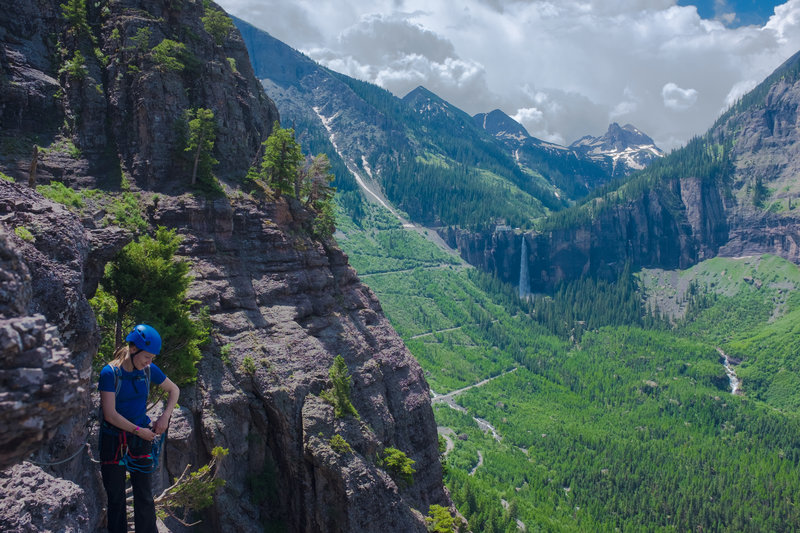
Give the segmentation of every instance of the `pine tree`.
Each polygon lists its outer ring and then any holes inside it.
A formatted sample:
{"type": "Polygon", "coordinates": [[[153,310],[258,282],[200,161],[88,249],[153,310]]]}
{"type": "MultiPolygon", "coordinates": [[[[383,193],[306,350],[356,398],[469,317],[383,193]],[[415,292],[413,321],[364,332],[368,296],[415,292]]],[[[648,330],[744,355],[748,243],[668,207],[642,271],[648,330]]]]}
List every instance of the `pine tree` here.
{"type": "Polygon", "coordinates": [[[336,417],[342,417],[349,415],[359,418],[358,413],[352,403],[350,397],[351,378],[344,360],[341,355],[337,355],[329,371],[329,376],[331,380],[331,387],[322,392],[322,398],[333,405],[336,417]]]}
{"type": "Polygon", "coordinates": [[[331,166],[327,155],[321,153],[312,158],[304,174],[306,176],[307,188],[307,197],[306,204],[318,211],[323,204],[331,200],[336,190],[331,184],[334,178],[331,172],[331,166]]]}
{"type": "Polygon", "coordinates": [[[201,178],[212,179],[211,168],[219,162],[211,156],[214,145],[216,124],[213,111],[209,109],[198,108],[189,110],[186,114],[188,121],[188,140],[185,151],[194,154],[191,182],[194,187],[199,170],[201,178]]]}
{"type": "Polygon", "coordinates": [[[228,15],[223,11],[216,9],[207,9],[205,15],[201,18],[205,30],[214,38],[216,45],[222,45],[225,39],[233,28],[234,24],[228,15]]]}
{"type": "Polygon", "coordinates": [[[303,157],[301,148],[294,138],[294,130],[281,128],[276,120],[272,133],[264,143],[265,148],[261,168],[261,175],[271,187],[283,194],[293,194],[295,182],[303,157]]]}
{"type": "Polygon", "coordinates": [[[200,345],[208,339],[208,321],[201,315],[200,320],[193,319],[190,310],[197,302],[187,299],[186,294],[190,280],[188,263],[173,258],[182,240],[174,231],[159,227],[155,237],[145,236],[125,246],[107,266],[96,295],[90,302],[97,316],[102,335],[101,351],[107,356],[123,343],[123,333],[131,328],[134,324],[144,322],[153,326],[160,332],[163,342],[163,351],[159,358],[159,365],[178,385],[192,382],[196,375],[195,365],[200,359],[200,345]]]}

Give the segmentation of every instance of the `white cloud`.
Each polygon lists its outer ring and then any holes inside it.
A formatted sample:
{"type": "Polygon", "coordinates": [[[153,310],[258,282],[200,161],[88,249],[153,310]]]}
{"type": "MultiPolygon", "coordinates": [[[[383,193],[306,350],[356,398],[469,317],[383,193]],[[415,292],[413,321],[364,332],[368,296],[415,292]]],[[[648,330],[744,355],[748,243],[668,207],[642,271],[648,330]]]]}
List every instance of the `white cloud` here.
{"type": "Polygon", "coordinates": [[[784,44],[794,41],[796,44],[798,37],[798,29],[800,26],[800,1],[796,0],[792,0],[782,5],[776,7],[774,14],[765,26],[765,28],[776,32],[779,43],[784,44]]]}
{"type": "Polygon", "coordinates": [[[219,4],[333,69],[380,84],[399,96],[421,84],[470,113],[485,112],[498,107],[513,115],[532,108],[540,112],[522,120],[532,135],[571,142],[585,134],[603,134],[609,122],[623,116],[667,150],[706,130],[722,109],[754,80],[762,79],[800,48],[800,0],[790,0],[780,6],[765,25],[729,28],[732,2],[717,1],[716,20],[703,20],[693,6],[678,7],[675,0],[465,0],[456,4],[446,0],[224,0],[219,4]]]}
{"type": "Polygon", "coordinates": [[[542,111],[534,107],[520,108],[511,118],[522,124],[535,125],[541,124],[543,121],[544,115],[542,111]]]}
{"type": "Polygon", "coordinates": [[[670,82],[663,86],[662,91],[662,96],[664,105],[669,108],[674,110],[681,111],[687,110],[693,106],[697,100],[698,92],[694,89],[683,89],[674,83],[670,82]]]}
{"type": "Polygon", "coordinates": [[[748,92],[757,86],[758,82],[755,80],[744,80],[734,84],[728,93],[725,99],[725,104],[723,108],[721,108],[720,113],[724,112],[728,108],[734,104],[743,96],[748,92]]]}

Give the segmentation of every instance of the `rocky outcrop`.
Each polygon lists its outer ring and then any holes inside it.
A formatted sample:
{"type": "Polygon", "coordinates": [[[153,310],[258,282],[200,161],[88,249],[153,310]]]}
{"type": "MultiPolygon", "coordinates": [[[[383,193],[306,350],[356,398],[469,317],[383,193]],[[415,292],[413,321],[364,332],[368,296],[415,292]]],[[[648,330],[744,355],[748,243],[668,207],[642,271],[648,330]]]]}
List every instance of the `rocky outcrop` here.
{"type": "Polygon", "coordinates": [[[454,227],[445,227],[438,230],[439,234],[451,248],[457,249],[462,258],[472,265],[485,271],[494,273],[506,283],[519,284],[521,242],[519,234],[509,229],[502,228],[489,232],[473,232],[454,227]]]}
{"type": "MultiPolygon", "coordinates": [[[[2,357],[3,433],[1,452],[4,468],[28,458],[45,466],[26,465],[26,471],[37,470],[36,477],[44,479],[59,478],[79,487],[85,499],[77,508],[70,503],[57,513],[54,506],[48,513],[64,514],[66,523],[75,519],[92,529],[102,517],[97,472],[87,453],[87,421],[91,407],[90,394],[91,363],[99,342],[94,316],[84,294],[84,275],[92,253],[90,235],[75,216],[61,205],[49,201],[27,188],[0,179],[0,232],[3,236],[2,293],[2,357]],[[81,513],[81,519],[72,515],[73,511],[81,513]]],[[[13,505],[31,505],[27,512],[36,514],[35,507],[46,504],[32,496],[13,505]]],[[[0,521],[5,531],[12,517],[1,514],[0,521]]],[[[29,484],[16,484],[15,492],[21,492],[29,484]]]]}
{"type": "Polygon", "coordinates": [[[425,531],[424,523],[414,509],[425,512],[430,504],[448,501],[442,490],[435,426],[428,389],[420,368],[391,328],[372,292],[360,283],[343,253],[329,243],[320,243],[303,236],[304,212],[284,202],[259,206],[250,201],[231,202],[223,199],[208,203],[184,198],[161,202],[154,221],[177,229],[185,237],[183,252],[193,263],[195,278],[190,295],[207,306],[215,329],[215,349],[201,363],[197,388],[182,396],[181,403],[191,410],[197,423],[198,456],[215,446],[228,447],[232,455],[223,464],[223,477],[229,480],[211,519],[223,531],[261,531],[258,522],[282,523],[291,531],[425,531]],[[361,418],[336,419],[331,408],[318,395],[329,384],[328,371],[335,355],[343,355],[353,378],[352,400],[361,418]],[[386,446],[398,447],[416,461],[417,474],[411,487],[399,487],[378,465],[379,452],[386,446]],[[330,439],[338,432],[353,448],[353,453],[342,456],[331,450],[330,439]],[[272,487],[261,494],[240,498],[254,483],[272,487]],[[256,367],[248,372],[245,359],[256,367]]]}
{"type": "MultiPolygon", "coordinates": [[[[195,266],[191,295],[208,307],[215,333],[200,367],[197,385],[184,390],[166,451],[167,475],[176,476],[189,463],[198,465],[208,460],[209,450],[218,445],[231,450],[221,466],[221,475],[228,482],[205,521],[216,531],[261,531],[261,523],[282,524],[289,531],[426,531],[421,514],[433,503],[448,504],[442,485],[434,418],[423,372],[389,324],[373,294],[359,282],[345,255],[331,243],[321,243],[306,236],[309,216],[298,204],[256,202],[248,198],[207,200],[164,195],[152,215],[152,223],[176,228],[185,239],[180,253],[195,266]],[[352,400],[361,418],[338,419],[318,395],[329,383],[328,371],[335,355],[344,356],[353,378],[352,400]],[[398,485],[380,466],[379,455],[386,446],[400,448],[416,463],[417,473],[411,486],[398,485]],[[354,449],[343,456],[332,450],[329,440],[340,433],[354,449]],[[247,357],[256,370],[248,370],[247,357]]],[[[50,442],[34,457],[39,462],[53,462],[79,450],[66,464],[42,469],[25,463],[42,481],[71,487],[61,509],[49,504],[44,491],[40,498],[26,492],[31,486],[15,482],[12,469],[6,485],[21,495],[18,503],[6,502],[0,507],[17,516],[53,516],[60,520],[54,530],[68,530],[75,522],[92,531],[102,519],[102,495],[97,484],[97,469],[82,450],[89,437],[86,427],[91,356],[96,352],[96,327],[84,294],[84,279],[92,279],[99,256],[108,257],[132,236],[113,230],[85,229],[77,216],[22,186],[2,181],[0,185],[0,211],[4,234],[13,236],[13,227],[30,228],[34,243],[10,236],[24,251],[17,256],[5,254],[3,294],[31,294],[28,308],[37,309],[59,326],[54,331],[70,348],[47,353],[70,360],[73,376],[59,383],[73,394],[68,403],[75,409],[56,413],[61,418],[49,420],[43,430],[50,442]]],[[[3,308],[10,314],[21,314],[26,302],[12,300],[3,308]]],[[[19,438],[20,432],[12,428],[4,438],[19,438]]],[[[17,527],[14,517],[5,517],[5,526],[17,527]]],[[[50,376],[47,362],[39,370],[50,376]]],[[[7,457],[8,464],[23,456],[7,457]]]]}
{"type": "Polygon", "coordinates": [[[0,470],[0,489],[4,497],[0,500],[0,525],[3,531],[23,533],[78,533],[94,529],[84,490],[74,483],[48,474],[30,463],[24,463],[5,470],[0,470]]]}
{"type": "Polygon", "coordinates": [[[0,445],[0,467],[6,468],[28,457],[43,446],[61,423],[67,421],[79,411],[81,406],[78,396],[83,390],[79,384],[76,370],[69,361],[69,353],[61,344],[55,334],[54,328],[48,326],[42,315],[0,321],[0,344],[2,363],[0,374],[0,386],[3,390],[0,445]]]}
{"type": "Polygon", "coordinates": [[[185,154],[187,110],[201,108],[212,109],[217,124],[213,155],[219,161],[214,174],[223,181],[243,179],[279,113],[255,81],[244,44],[235,28],[218,41],[206,32],[201,17],[219,7],[211,2],[164,2],[152,0],[129,0],[104,4],[88,3],[85,23],[63,17],[59,2],[36,2],[29,0],[13,3],[0,14],[0,120],[3,144],[0,159],[8,174],[26,181],[35,143],[40,146],[39,180],[57,179],[75,185],[112,187],[131,182],[142,188],[161,190],[185,190],[190,182],[191,158],[185,154]]]}
{"type": "Polygon", "coordinates": [[[374,295],[360,282],[336,244],[309,238],[310,214],[296,203],[258,201],[241,192],[213,198],[183,194],[188,180],[181,142],[173,130],[187,108],[212,108],[219,126],[214,151],[217,175],[231,188],[255,159],[277,113],[256,82],[238,33],[234,30],[218,42],[207,33],[201,19],[213,3],[134,0],[89,5],[86,20],[66,19],[59,3],[25,0],[0,14],[0,121],[0,170],[19,182],[0,181],[0,229],[10,246],[0,249],[0,320],[2,400],[16,402],[13,410],[4,410],[0,457],[4,462],[0,530],[95,530],[103,524],[103,494],[91,456],[92,366],[100,335],[87,299],[94,293],[106,262],[134,236],[130,232],[103,225],[103,213],[66,209],[26,187],[32,144],[54,143],[39,155],[39,180],[58,179],[76,188],[91,186],[113,191],[123,186],[162,193],[143,212],[152,230],[157,224],[177,229],[184,240],[179,254],[191,262],[195,278],[189,294],[208,309],[213,329],[194,386],[184,388],[166,448],[160,485],[189,465],[202,465],[216,445],[230,449],[219,470],[227,483],[203,521],[213,531],[262,531],[264,524],[292,531],[426,531],[422,515],[432,503],[450,504],[444,490],[429,390],[420,368],[386,320],[374,295]],[[352,400],[361,418],[337,418],[319,395],[329,384],[329,369],[335,356],[342,355],[352,376],[352,400]],[[411,486],[400,485],[380,467],[381,452],[391,445],[415,460],[417,473],[411,486]],[[334,451],[330,440],[337,433],[346,439],[353,452],[334,451]],[[186,45],[181,47],[153,49],[167,40],[186,45]],[[57,506],[50,496],[61,490],[65,496],[57,506]],[[30,420],[23,429],[16,419],[30,420]]]}
{"type": "MultiPolygon", "coordinates": [[[[724,215],[724,200],[713,183],[694,178],[675,181],[671,191],[651,190],[638,199],[606,208],[600,200],[594,202],[594,214],[582,224],[568,225],[542,233],[526,233],[531,291],[547,291],[560,281],[577,279],[587,274],[612,279],[623,269],[627,260],[636,267],[685,268],[705,258],[714,257],[728,240],[728,230],[724,215]]],[[[441,233],[450,246],[457,247],[464,259],[512,284],[519,284],[521,238],[519,234],[508,230],[482,234],[449,228],[441,233]]]]}
{"type": "Polygon", "coordinates": [[[61,344],[54,327],[47,323],[42,314],[30,314],[32,290],[29,270],[9,237],[0,235],[0,345],[0,433],[0,470],[16,464],[41,448],[54,433],[55,428],[80,412],[79,396],[82,391],[76,370],[70,361],[70,354],[61,344]]]}

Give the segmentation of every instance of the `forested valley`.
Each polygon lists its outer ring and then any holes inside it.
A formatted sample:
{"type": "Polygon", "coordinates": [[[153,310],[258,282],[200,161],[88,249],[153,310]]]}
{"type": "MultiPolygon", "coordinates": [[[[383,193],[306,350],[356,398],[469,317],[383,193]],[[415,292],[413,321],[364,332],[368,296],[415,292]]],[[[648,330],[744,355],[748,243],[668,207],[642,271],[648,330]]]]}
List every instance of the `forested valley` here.
{"type": "Polygon", "coordinates": [[[794,291],[800,282],[797,266],[772,256],[709,260],[685,271],[634,270],[628,265],[616,282],[586,278],[558,285],[551,293],[520,300],[517,289],[473,268],[425,238],[424,230],[403,228],[382,210],[368,206],[359,224],[339,213],[337,239],[361,277],[377,294],[392,323],[425,370],[434,398],[446,482],[458,509],[473,531],[577,531],[776,531],[800,528],[800,514],[794,504],[800,495],[800,423],[796,410],[800,396],[797,380],[798,349],[785,339],[795,339],[800,303],[794,291]],[[742,385],[739,393],[733,394],[721,353],[730,356],[742,385]]]}

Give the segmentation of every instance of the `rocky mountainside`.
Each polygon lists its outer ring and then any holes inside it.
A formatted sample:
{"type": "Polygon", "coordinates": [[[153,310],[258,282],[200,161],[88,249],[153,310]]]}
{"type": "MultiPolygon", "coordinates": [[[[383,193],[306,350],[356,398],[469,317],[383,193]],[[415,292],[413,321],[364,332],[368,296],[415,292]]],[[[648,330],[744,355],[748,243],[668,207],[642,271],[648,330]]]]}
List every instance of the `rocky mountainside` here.
{"type": "MultiPolygon", "coordinates": [[[[800,101],[800,57],[798,53],[720,118],[706,134],[691,141],[685,147],[659,159],[618,187],[601,191],[580,205],[552,216],[541,231],[526,234],[531,285],[534,290],[546,288],[563,279],[573,279],[585,274],[616,274],[628,260],[636,266],[673,267],[684,268],[704,259],[719,255],[732,257],[769,252],[800,264],[800,182],[796,179],[800,156],[798,121],[800,101]]],[[[521,236],[480,234],[451,230],[446,236],[470,262],[496,272],[504,279],[517,284],[519,279],[521,236]]]]}
{"type": "Polygon", "coordinates": [[[627,175],[636,170],[641,170],[651,163],[656,159],[664,156],[663,151],[657,147],[651,138],[630,124],[621,127],[616,123],[612,123],[606,133],[599,137],[585,136],[571,144],[569,148],[584,156],[597,161],[601,164],[611,165],[610,174],[614,177],[627,175]]]}
{"type": "Polygon", "coordinates": [[[532,138],[526,129],[522,125],[500,110],[496,109],[488,113],[480,113],[473,116],[473,119],[476,123],[490,134],[500,139],[513,139],[520,142],[528,138],[532,138]]]}
{"type": "Polygon", "coordinates": [[[370,174],[374,166],[376,172],[383,168],[397,165],[399,154],[409,145],[400,126],[363,99],[339,77],[277,39],[245,22],[234,18],[250,54],[256,75],[266,91],[281,109],[284,125],[293,127],[305,149],[311,153],[327,153],[335,173],[337,190],[341,193],[359,191],[354,176],[358,176],[375,194],[382,194],[370,174]]]}
{"type": "Polygon", "coordinates": [[[0,140],[3,146],[0,162],[14,174],[27,175],[34,145],[41,147],[38,171],[46,179],[52,177],[69,184],[114,186],[125,180],[145,189],[170,191],[183,185],[165,176],[185,175],[191,161],[183,152],[186,110],[201,108],[213,109],[218,125],[214,156],[220,161],[214,172],[223,180],[241,178],[252,163],[261,143],[279,114],[253,78],[246,51],[239,36],[233,33],[218,41],[207,33],[201,20],[205,10],[200,2],[119,1],[108,7],[85,1],[86,13],[81,20],[66,20],[58,2],[15,2],[0,14],[0,26],[4,52],[0,58],[4,75],[0,80],[0,140]]]}
{"type": "Polygon", "coordinates": [[[237,24],[253,59],[256,75],[276,103],[286,124],[293,124],[299,140],[309,151],[326,153],[332,161],[337,178],[336,185],[345,205],[352,206],[359,189],[368,198],[386,200],[409,215],[414,221],[430,225],[451,224],[473,226],[492,223],[499,219],[512,220],[516,223],[530,225],[533,217],[566,205],[558,196],[555,188],[544,176],[528,174],[518,167],[509,153],[481,128],[477,127],[467,114],[421,87],[401,99],[378,87],[328,70],[264,32],[238,19],[237,24]]]}
{"type": "Polygon", "coordinates": [[[86,15],[67,16],[68,7],[87,4],[20,1],[0,14],[0,122],[0,173],[0,313],[2,418],[0,528],[5,531],[95,531],[104,525],[104,495],[94,457],[92,360],[98,350],[99,332],[87,299],[93,295],[106,263],[135,235],[105,222],[100,208],[63,207],[26,186],[33,165],[38,183],[58,180],[75,188],[99,187],[93,198],[127,188],[135,192],[150,230],[160,225],[176,229],[184,240],[179,255],[192,264],[191,296],[208,308],[213,332],[198,369],[197,384],[184,388],[171,427],[159,484],[181,473],[187,464],[202,465],[216,445],[231,451],[221,464],[221,476],[228,481],[203,519],[207,531],[257,531],[276,526],[289,531],[426,531],[422,516],[431,504],[450,505],[444,489],[428,386],[418,365],[390,326],[373,294],[361,283],[334,242],[313,240],[309,233],[310,214],[294,201],[257,201],[235,190],[279,115],[256,81],[238,31],[212,36],[202,21],[214,3],[130,1],[88,5],[86,15]],[[215,173],[228,195],[210,196],[188,191],[190,182],[180,131],[186,109],[211,108],[216,120],[215,173]],[[338,418],[318,394],[329,385],[328,371],[336,354],[343,357],[353,378],[352,400],[361,418],[338,418]],[[399,485],[379,466],[378,455],[388,446],[402,450],[417,463],[413,485],[399,485]],[[340,456],[329,444],[335,433],[343,436],[354,451],[340,456]],[[38,165],[31,164],[33,145],[40,145],[38,165]],[[245,357],[256,364],[255,372],[245,364],[245,357]]]}
{"type": "Polygon", "coordinates": [[[604,157],[590,157],[579,151],[532,137],[523,126],[497,108],[489,113],[476,114],[473,118],[474,123],[496,138],[512,156],[517,165],[525,171],[539,175],[557,187],[560,196],[573,200],[579,199],[585,196],[592,190],[610,181],[613,177],[611,160],[604,157]]]}

